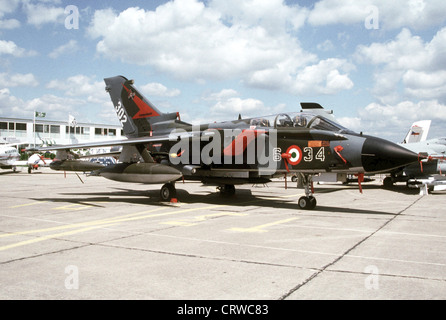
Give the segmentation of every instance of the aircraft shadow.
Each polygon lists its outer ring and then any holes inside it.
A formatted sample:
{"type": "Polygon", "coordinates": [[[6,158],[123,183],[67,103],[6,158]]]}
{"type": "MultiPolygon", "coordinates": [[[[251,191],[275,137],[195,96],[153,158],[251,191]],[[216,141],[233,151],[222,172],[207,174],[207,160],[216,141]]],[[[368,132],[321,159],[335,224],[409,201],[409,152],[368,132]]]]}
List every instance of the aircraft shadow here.
{"type": "Polygon", "coordinates": [[[14,171],[16,172],[12,171],[2,171],[1,173],[0,171],[0,175],[4,175],[15,174],[20,173],[20,171],[14,171]]]}
{"type": "MultiPolygon", "coordinates": [[[[318,205],[314,211],[303,210],[298,207],[296,198],[291,199],[279,198],[275,195],[253,195],[251,189],[237,189],[236,194],[232,195],[221,195],[221,193],[204,190],[194,194],[177,187],[177,198],[180,203],[193,204],[224,205],[232,204],[230,206],[246,207],[258,206],[264,208],[298,210],[298,213],[328,212],[333,213],[368,214],[391,215],[395,215],[395,213],[372,210],[368,209],[346,208],[340,204],[339,207],[318,205]]],[[[90,192],[86,193],[78,192],[59,194],[67,197],[41,198],[33,200],[55,202],[59,202],[98,207],[106,207],[105,203],[123,203],[158,206],[172,207],[172,204],[161,201],[158,189],[154,190],[138,190],[118,188],[112,188],[114,191],[100,192],[90,192]],[[76,196],[82,196],[77,199],[76,196]]],[[[337,191],[336,189],[330,188],[318,188],[316,193],[325,193],[337,191]]]]}
{"type": "MultiPolygon", "coordinates": [[[[400,185],[396,184],[392,188],[388,189],[386,189],[382,186],[378,185],[364,185],[363,183],[362,187],[364,191],[368,190],[379,189],[385,190],[390,192],[394,192],[409,195],[414,195],[419,194],[419,189],[415,188],[409,188],[405,185],[401,184],[400,185]]],[[[349,184],[348,186],[352,189],[358,189],[359,191],[359,186],[354,184],[349,184]]]]}

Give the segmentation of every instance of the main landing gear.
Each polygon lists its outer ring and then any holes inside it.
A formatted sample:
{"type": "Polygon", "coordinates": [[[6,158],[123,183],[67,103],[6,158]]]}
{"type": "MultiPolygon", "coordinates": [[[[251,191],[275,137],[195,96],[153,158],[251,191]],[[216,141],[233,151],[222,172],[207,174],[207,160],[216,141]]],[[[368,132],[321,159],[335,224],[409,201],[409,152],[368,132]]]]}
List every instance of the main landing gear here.
{"type": "MultiPolygon", "coordinates": [[[[171,199],[176,199],[176,190],[175,185],[172,181],[171,183],[166,183],[161,187],[160,192],[160,197],[162,201],[170,202],[173,200],[171,199]]],[[[217,187],[217,188],[222,196],[230,196],[235,194],[235,189],[234,185],[228,184],[227,184],[217,187]]]]}
{"type": "Polygon", "coordinates": [[[305,191],[305,196],[303,196],[298,200],[298,204],[300,208],[306,210],[310,210],[314,209],[317,203],[316,198],[311,194],[313,194],[312,187],[312,175],[308,174],[300,174],[305,191]]]}
{"type": "Polygon", "coordinates": [[[226,185],[219,186],[218,185],[217,190],[219,190],[220,194],[224,196],[230,196],[235,194],[235,186],[230,184],[224,184],[226,185]]]}
{"type": "Polygon", "coordinates": [[[161,187],[160,194],[162,201],[166,201],[169,202],[173,199],[176,198],[176,189],[174,183],[166,183],[161,187]]]}

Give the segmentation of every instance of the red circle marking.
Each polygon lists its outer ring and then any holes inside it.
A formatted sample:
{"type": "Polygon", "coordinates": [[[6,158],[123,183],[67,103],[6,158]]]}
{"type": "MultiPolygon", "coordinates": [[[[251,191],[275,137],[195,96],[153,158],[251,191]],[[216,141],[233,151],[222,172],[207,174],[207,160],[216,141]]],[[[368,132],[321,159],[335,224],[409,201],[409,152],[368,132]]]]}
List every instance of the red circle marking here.
{"type": "Polygon", "coordinates": [[[288,163],[292,165],[296,165],[299,164],[302,158],[302,153],[301,148],[295,145],[291,145],[287,150],[286,153],[290,155],[290,158],[287,159],[288,163]]]}

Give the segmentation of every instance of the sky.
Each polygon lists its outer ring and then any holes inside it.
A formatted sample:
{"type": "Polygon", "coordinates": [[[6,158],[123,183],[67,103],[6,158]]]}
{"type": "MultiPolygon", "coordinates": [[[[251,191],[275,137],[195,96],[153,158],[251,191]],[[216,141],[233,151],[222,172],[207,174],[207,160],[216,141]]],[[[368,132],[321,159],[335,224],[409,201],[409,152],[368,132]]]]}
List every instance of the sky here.
{"type": "Polygon", "coordinates": [[[341,124],[353,130],[401,143],[414,120],[433,120],[428,138],[446,137],[446,1],[442,0],[324,0],[316,1],[298,0],[172,0],[124,1],[0,0],[0,117],[33,118],[33,111],[46,112],[46,119],[67,121],[70,113],[79,122],[109,124],[119,124],[109,96],[105,91],[104,78],[120,75],[135,80],[135,87],[163,112],[179,112],[182,120],[194,124],[236,119],[240,115],[248,117],[300,111],[300,102],[316,102],[330,110],[341,124]]]}

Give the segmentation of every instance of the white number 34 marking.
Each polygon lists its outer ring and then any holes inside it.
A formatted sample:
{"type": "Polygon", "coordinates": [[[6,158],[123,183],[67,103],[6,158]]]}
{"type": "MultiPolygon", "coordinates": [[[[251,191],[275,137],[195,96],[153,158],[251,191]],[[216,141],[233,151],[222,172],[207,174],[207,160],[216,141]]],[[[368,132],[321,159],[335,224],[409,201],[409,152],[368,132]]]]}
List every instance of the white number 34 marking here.
{"type": "Polygon", "coordinates": [[[305,147],[303,151],[304,151],[305,155],[303,159],[305,160],[303,161],[309,162],[313,161],[315,159],[319,160],[322,162],[326,161],[325,160],[325,151],[324,147],[319,148],[319,149],[317,152],[315,158],[313,148],[309,147],[305,147]]]}

